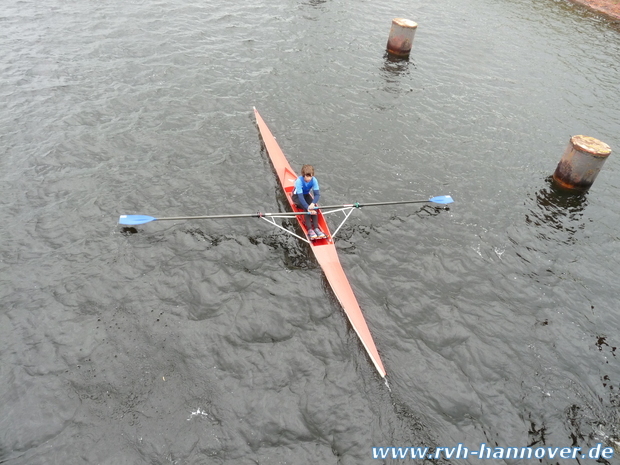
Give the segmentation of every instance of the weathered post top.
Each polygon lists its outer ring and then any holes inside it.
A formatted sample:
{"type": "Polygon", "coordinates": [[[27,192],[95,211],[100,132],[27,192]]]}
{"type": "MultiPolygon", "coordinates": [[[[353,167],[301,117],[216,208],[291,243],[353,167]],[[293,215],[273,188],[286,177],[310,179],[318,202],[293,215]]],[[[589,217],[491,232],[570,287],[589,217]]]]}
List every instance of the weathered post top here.
{"type": "Polygon", "coordinates": [[[407,28],[416,28],[418,24],[413,21],[407,19],[401,18],[393,18],[393,23],[398,25],[399,26],[407,28]]]}
{"type": "Polygon", "coordinates": [[[571,138],[571,142],[576,149],[580,151],[588,153],[594,156],[601,157],[606,157],[610,155],[611,149],[609,145],[599,140],[592,137],[580,135],[576,135],[571,138]]]}

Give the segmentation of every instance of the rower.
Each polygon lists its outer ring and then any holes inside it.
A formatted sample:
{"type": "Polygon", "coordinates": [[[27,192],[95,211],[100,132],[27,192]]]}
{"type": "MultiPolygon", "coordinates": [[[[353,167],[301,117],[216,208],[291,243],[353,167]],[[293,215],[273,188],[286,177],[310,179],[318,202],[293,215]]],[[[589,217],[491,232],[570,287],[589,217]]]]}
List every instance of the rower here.
{"type": "Polygon", "coordinates": [[[319,184],[314,174],[314,166],[306,164],[301,167],[301,175],[295,181],[292,199],[295,204],[301,209],[310,213],[310,215],[305,215],[305,223],[308,233],[308,238],[311,240],[323,239],[327,237],[320,229],[318,223],[318,218],[316,210],[320,196],[319,184]]]}

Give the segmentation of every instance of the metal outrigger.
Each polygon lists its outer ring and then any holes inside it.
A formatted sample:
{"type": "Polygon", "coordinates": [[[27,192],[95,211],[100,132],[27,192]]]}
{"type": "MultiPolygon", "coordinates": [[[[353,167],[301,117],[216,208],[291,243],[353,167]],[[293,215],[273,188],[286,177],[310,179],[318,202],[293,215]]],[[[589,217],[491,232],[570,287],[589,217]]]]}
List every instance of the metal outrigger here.
{"type": "MultiPolygon", "coordinates": [[[[284,231],[302,241],[311,244],[309,240],[284,227],[276,222],[275,219],[290,218],[295,217],[298,215],[306,215],[306,212],[298,212],[294,213],[283,213],[280,215],[271,213],[269,216],[265,216],[259,215],[259,217],[276,227],[284,231]]],[[[339,212],[343,212],[345,216],[332,234],[331,232],[329,239],[333,240],[339,231],[356,207],[357,206],[346,206],[326,211],[322,211],[323,215],[339,212]]]]}

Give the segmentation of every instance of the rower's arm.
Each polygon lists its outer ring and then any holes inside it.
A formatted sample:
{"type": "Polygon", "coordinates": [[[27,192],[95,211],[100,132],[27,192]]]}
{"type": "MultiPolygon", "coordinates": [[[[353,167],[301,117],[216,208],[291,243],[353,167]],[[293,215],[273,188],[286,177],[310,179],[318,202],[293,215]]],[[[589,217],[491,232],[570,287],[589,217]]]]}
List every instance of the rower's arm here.
{"type": "Polygon", "coordinates": [[[317,188],[316,190],[313,190],[313,202],[314,204],[318,204],[320,196],[320,192],[317,188]]]}

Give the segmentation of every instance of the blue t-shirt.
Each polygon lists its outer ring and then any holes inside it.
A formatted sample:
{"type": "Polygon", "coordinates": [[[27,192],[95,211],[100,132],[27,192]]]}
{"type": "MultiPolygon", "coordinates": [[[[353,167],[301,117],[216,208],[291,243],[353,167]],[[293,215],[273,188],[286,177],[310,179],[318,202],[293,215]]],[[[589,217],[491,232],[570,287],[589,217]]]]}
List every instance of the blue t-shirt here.
{"type": "Polygon", "coordinates": [[[313,203],[317,204],[320,197],[319,186],[317,179],[314,176],[307,184],[305,181],[303,176],[299,176],[295,181],[293,194],[297,194],[300,203],[307,211],[308,205],[304,197],[306,195],[312,190],[314,196],[313,203]]]}

